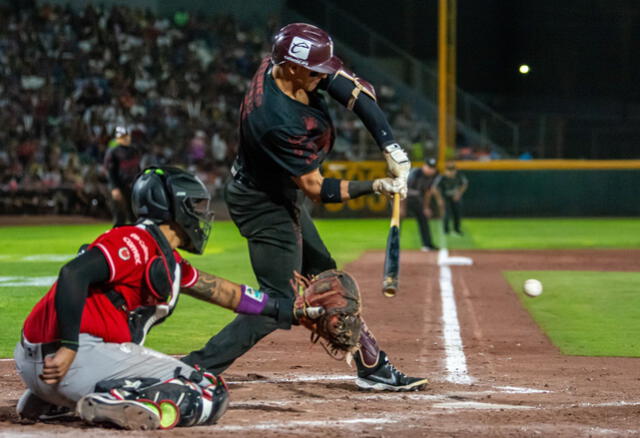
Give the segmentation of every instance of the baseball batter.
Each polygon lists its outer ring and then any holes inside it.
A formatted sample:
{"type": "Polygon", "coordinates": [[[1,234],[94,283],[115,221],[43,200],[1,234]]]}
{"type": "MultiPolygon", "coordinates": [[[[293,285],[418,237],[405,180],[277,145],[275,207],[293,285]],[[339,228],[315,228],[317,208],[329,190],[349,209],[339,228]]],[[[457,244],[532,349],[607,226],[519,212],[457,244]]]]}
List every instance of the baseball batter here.
{"type": "Polygon", "coordinates": [[[90,422],[106,421],[128,429],[151,429],[214,423],[225,411],[229,395],[223,380],[142,345],[149,329],[169,316],[182,293],[246,314],[276,321],[293,308],[281,307],[278,300],[258,291],[197,270],[178,254],[177,247],[195,254],[203,253],[208,239],[212,214],[209,209],[210,196],[200,179],[178,168],[149,168],[138,177],[132,191],[133,210],[138,220],[136,225],[115,228],[101,235],[78,256],[62,267],[57,281],[33,309],[25,321],[21,339],[16,346],[14,355],[20,376],[28,388],[19,401],[17,409],[21,417],[37,420],[63,408],[76,409],[81,418],[90,422]]]}
{"type": "MultiPolygon", "coordinates": [[[[232,170],[233,178],[225,187],[225,199],[233,220],[248,243],[252,266],[261,289],[275,290],[280,298],[293,300],[293,291],[289,285],[293,272],[299,272],[306,276],[335,268],[336,264],[320,237],[302,201],[305,195],[316,202],[336,203],[374,193],[389,195],[396,193],[406,196],[407,180],[410,164],[406,154],[396,142],[386,118],[377,104],[373,87],[344,68],[340,59],[333,54],[333,42],[326,32],[310,24],[294,23],[284,27],[275,36],[271,56],[263,60],[254,77],[241,106],[239,151],[232,170]],[[324,96],[320,89],[360,117],[379,146],[386,159],[392,177],[368,181],[352,181],[323,177],[319,168],[333,147],[335,132],[324,96]]],[[[261,339],[278,328],[290,328],[292,322],[250,315],[240,315],[201,349],[191,353],[182,360],[188,364],[201,366],[214,373],[222,372],[261,339]]],[[[393,367],[364,323],[359,348],[355,355],[358,372],[357,386],[366,389],[403,391],[420,389],[427,383],[426,379],[405,376],[393,367]]]]}

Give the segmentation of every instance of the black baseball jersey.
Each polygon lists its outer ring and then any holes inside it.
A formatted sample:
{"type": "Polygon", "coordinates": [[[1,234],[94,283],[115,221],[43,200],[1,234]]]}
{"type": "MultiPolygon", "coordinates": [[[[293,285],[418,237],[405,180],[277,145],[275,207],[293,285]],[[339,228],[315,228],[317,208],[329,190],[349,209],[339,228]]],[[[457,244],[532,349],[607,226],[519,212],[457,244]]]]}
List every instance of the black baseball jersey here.
{"type": "Polygon", "coordinates": [[[241,107],[240,142],[236,166],[240,175],[257,189],[276,194],[280,194],[292,199],[297,188],[291,177],[305,174],[318,168],[332,149],[335,138],[335,132],[324,96],[316,91],[309,93],[309,106],[297,101],[284,94],[278,87],[270,72],[273,66],[269,58],[265,58],[256,73],[245,96],[241,107]]]}
{"type": "Polygon", "coordinates": [[[140,171],[140,154],[136,148],[132,146],[127,146],[119,145],[108,150],[105,156],[104,164],[107,171],[111,188],[130,189],[136,176],[140,171]]]}
{"type": "Polygon", "coordinates": [[[437,173],[431,176],[425,176],[422,170],[422,167],[418,167],[411,170],[409,174],[407,183],[408,187],[408,197],[416,197],[422,200],[425,193],[432,187],[437,176],[437,173]]]}
{"type": "Polygon", "coordinates": [[[436,183],[438,188],[443,196],[447,197],[451,197],[455,196],[457,192],[462,186],[467,184],[468,182],[466,177],[458,172],[452,177],[450,177],[445,175],[441,175],[438,179],[436,183]]]}

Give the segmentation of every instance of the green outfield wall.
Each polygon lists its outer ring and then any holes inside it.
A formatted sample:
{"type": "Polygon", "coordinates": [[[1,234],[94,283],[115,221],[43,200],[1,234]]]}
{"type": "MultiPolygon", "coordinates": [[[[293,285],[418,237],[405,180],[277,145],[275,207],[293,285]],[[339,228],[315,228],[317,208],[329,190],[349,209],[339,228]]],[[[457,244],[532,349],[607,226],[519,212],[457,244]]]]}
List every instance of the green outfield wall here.
{"type": "MultiPolygon", "coordinates": [[[[469,188],[463,199],[463,210],[466,217],[532,217],[631,216],[640,215],[640,161],[614,161],[540,160],[524,162],[458,162],[458,168],[469,179],[469,188]]],[[[315,207],[314,212],[317,217],[347,217],[384,216],[389,214],[386,200],[379,196],[368,196],[341,204],[332,204],[315,207]]],[[[348,179],[371,179],[384,176],[387,167],[384,162],[333,162],[325,164],[323,175],[348,179]]]]}

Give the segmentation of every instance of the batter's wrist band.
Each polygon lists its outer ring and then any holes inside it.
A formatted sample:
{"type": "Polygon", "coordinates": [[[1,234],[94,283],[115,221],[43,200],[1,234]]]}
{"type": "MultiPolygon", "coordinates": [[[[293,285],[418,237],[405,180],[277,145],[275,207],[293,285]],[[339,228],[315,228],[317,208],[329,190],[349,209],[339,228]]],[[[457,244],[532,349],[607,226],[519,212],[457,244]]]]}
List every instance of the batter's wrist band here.
{"type": "Polygon", "coordinates": [[[277,298],[271,297],[265,294],[268,297],[264,308],[260,315],[267,316],[273,318],[277,321],[280,328],[289,328],[293,322],[293,314],[292,310],[293,306],[293,301],[288,298],[277,298]]]}
{"type": "Polygon", "coordinates": [[[268,296],[262,292],[245,285],[241,285],[241,291],[242,291],[239,303],[235,310],[236,313],[255,315],[261,314],[268,300],[268,296]]]}
{"type": "Polygon", "coordinates": [[[320,196],[323,203],[338,203],[342,202],[341,192],[340,187],[342,179],[330,178],[324,178],[322,183],[320,196]]]}
{"type": "Polygon", "coordinates": [[[266,316],[273,318],[277,320],[279,313],[279,304],[278,300],[267,295],[267,299],[264,307],[260,314],[266,316]]]}
{"type": "Polygon", "coordinates": [[[373,185],[373,181],[348,181],[348,191],[350,199],[353,199],[365,195],[373,194],[374,192],[373,185]]]}

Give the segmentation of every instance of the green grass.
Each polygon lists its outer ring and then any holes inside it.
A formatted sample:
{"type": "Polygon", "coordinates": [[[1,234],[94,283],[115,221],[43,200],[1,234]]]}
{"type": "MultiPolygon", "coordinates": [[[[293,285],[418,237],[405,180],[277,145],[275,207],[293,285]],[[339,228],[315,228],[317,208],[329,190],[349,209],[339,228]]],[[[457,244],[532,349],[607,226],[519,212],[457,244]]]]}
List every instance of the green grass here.
{"type": "MultiPolygon", "coordinates": [[[[51,227],[0,227],[0,276],[18,276],[33,277],[56,276],[64,261],[24,261],[25,257],[43,254],[59,255],[71,257],[82,243],[90,242],[102,232],[109,228],[109,224],[87,225],[62,225],[51,227]]],[[[151,332],[147,345],[170,354],[180,354],[200,347],[234,317],[233,313],[215,306],[205,304],[187,296],[183,296],[172,317],[151,332]]],[[[215,222],[213,233],[204,255],[200,256],[186,255],[196,268],[216,274],[237,282],[256,285],[256,281],[250,266],[246,242],[231,222],[215,222]]],[[[340,266],[347,262],[358,258],[364,250],[385,247],[388,220],[359,221],[355,220],[339,221],[319,221],[318,228],[326,238],[325,242],[340,266]]],[[[0,333],[0,357],[10,356],[24,320],[30,309],[46,291],[47,287],[0,287],[0,326],[5,327],[0,333]]]]}
{"type": "Polygon", "coordinates": [[[615,272],[567,271],[511,271],[503,273],[537,323],[547,334],[551,340],[563,353],[571,355],[640,357],[640,327],[637,323],[640,304],[640,273],[615,272]],[[544,290],[541,296],[534,298],[527,297],[522,291],[523,282],[529,278],[536,278],[542,282],[544,290]]]}
{"type": "Polygon", "coordinates": [[[463,221],[463,229],[466,233],[465,238],[454,237],[448,238],[449,248],[506,249],[562,249],[585,248],[640,248],[640,221],[636,218],[618,219],[597,218],[589,219],[543,219],[476,219],[463,221]]]}
{"type": "MultiPolygon", "coordinates": [[[[448,247],[462,249],[539,248],[640,248],[640,221],[628,219],[464,219],[465,237],[448,236],[448,247]]],[[[25,261],[25,257],[46,254],[71,257],[82,243],[90,242],[110,226],[106,224],[8,227],[0,228],[0,277],[16,276],[35,277],[56,276],[64,261],[25,261]]],[[[183,353],[199,347],[234,317],[232,313],[185,296],[181,300],[173,316],[151,332],[147,345],[168,353],[183,353]]],[[[315,221],[319,231],[339,266],[356,259],[366,250],[385,248],[389,219],[336,219],[315,221]]],[[[246,242],[231,222],[216,222],[205,254],[201,256],[186,256],[196,267],[240,283],[257,284],[249,263],[246,242]]],[[[11,355],[23,321],[31,308],[46,291],[45,286],[1,287],[4,280],[0,278],[0,355],[6,357],[11,355]]],[[[403,220],[401,241],[402,249],[416,249],[421,246],[415,220],[403,220]]],[[[441,244],[440,221],[431,221],[436,244],[441,244]]]]}

